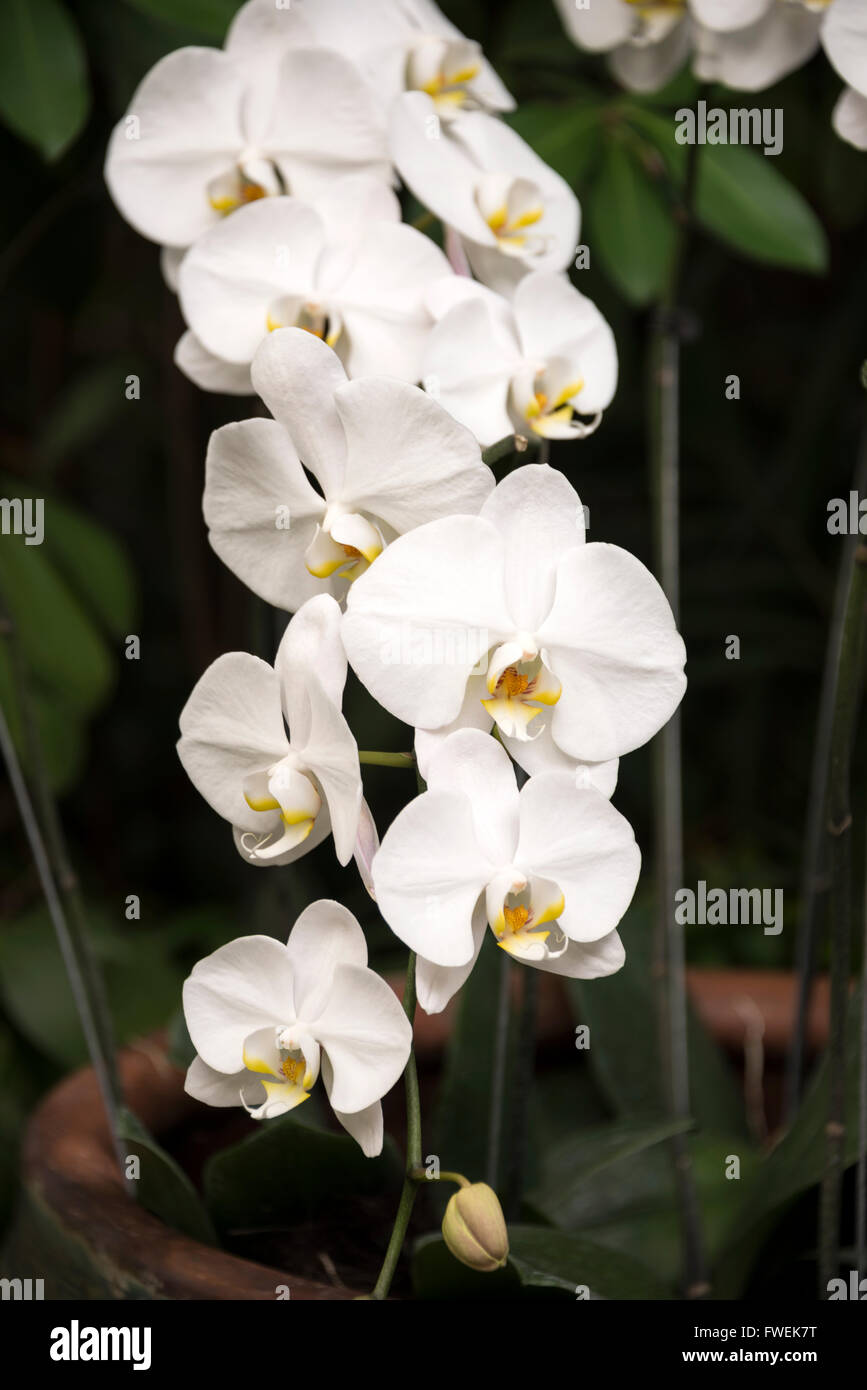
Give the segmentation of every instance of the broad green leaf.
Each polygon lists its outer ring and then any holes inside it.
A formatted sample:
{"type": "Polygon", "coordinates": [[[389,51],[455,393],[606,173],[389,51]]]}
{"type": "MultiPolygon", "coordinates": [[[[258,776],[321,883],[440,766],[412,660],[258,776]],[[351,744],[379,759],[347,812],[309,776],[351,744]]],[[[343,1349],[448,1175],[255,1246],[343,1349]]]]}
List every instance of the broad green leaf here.
{"type": "MultiPolygon", "coordinates": [[[[821,1182],[826,1162],[826,1126],[828,1118],[829,1070],[827,1054],[819,1064],[805,1093],[793,1125],[740,1191],[741,1201],[729,1224],[727,1242],[720,1258],[717,1279],[721,1297],[737,1297],[760,1251],[764,1239],[795,1200],[821,1182]]],[[[858,1093],[860,1066],[860,993],[859,989],[850,998],[847,1016],[847,1041],[845,1083],[845,1117],[844,1166],[849,1167],[858,1160],[858,1093]]]]}
{"type": "Polygon", "coordinates": [[[579,1298],[579,1289],[586,1287],[592,1297],[610,1299],[668,1299],[671,1291],[646,1268],[628,1257],[587,1240],[539,1226],[516,1225],[509,1227],[510,1256],[504,1269],[478,1274],[454,1258],[439,1235],[421,1238],[414,1247],[412,1274],[416,1297],[427,1300],[496,1300],[546,1297],[561,1300],[579,1298]]]}
{"type": "Polygon", "coordinates": [[[76,26],[65,7],[57,0],[5,0],[0,7],[0,118],[18,135],[39,149],[46,159],[56,160],[78,135],[86,120],[90,104],[90,87],[84,48],[76,26]]]}
{"type": "MultiPolygon", "coordinates": [[[[87,1061],[86,1047],[62,958],[47,911],[39,906],[5,926],[0,936],[0,998],[11,1021],[38,1052],[64,1070],[87,1061]]],[[[102,969],[118,1042],[123,1043],[151,1032],[169,1020],[179,997],[184,972],[170,960],[158,933],[138,934],[117,930],[104,909],[88,915],[89,938],[95,959],[102,969]]]]}
{"type": "MultiPolygon", "coordinates": [[[[62,793],[75,783],[83,765],[85,748],[83,723],[69,710],[60,708],[49,692],[36,690],[32,692],[33,717],[39,742],[42,760],[52,792],[62,793]]],[[[11,655],[8,642],[0,640],[0,704],[8,724],[13,742],[25,773],[30,773],[29,748],[13,678],[11,655]]]]}
{"type": "MultiPolygon", "coordinates": [[[[777,169],[773,158],[741,145],[704,145],[698,149],[695,195],[696,216],[700,223],[736,250],[758,261],[798,270],[821,273],[827,269],[828,255],[827,240],[821,222],[801,194],[777,169]]],[[[629,120],[651,141],[664,160],[671,176],[682,186],[686,164],[686,147],[677,143],[673,120],[636,106],[629,108],[629,120]]]]}
{"type": "Polygon", "coordinates": [[[699,220],[735,249],[757,260],[798,270],[824,274],[828,264],[828,250],[825,232],[815,213],[799,192],[775,167],[772,159],[742,146],[706,146],[700,151],[696,187],[696,209],[699,220]]]}
{"type": "MultiPolygon", "coordinates": [[[[580,1181],[569,1181],[570,1162],[581,1162],[582,1136],[580,1131],[553,1150],[542,1181],[531,1193],[525,1206],[529,1218],[550,1221],[560,1229],[589,1237],[596,1243],[622,1253],[651,1268],[658,1277],[675,1285],[682,1274],[682,1240],[671,1154],[663,1143],[626,1154],[590,1173],[580,1181]]],[[[698,1134],[690,1137],[690,1149],[706,1244],[711,1253],[721,1248],[728,1234],[742,1181],[746,1181],[758,1162],[754,1146],[742,1137],[698,1134]],[[730,1161],[734,1154],[740,1161],[739,1182],[731,1174],[730,1161]]]]}
{"type": "Polygon", "coordinates": [[[117,1133],[127,1157],[138,1157],[140,1174],[137,1179],[127,1178],[127,1189],[141,1205],[172,1228],[200,1242],[214,1246],[219,1243],[209,1215],[188,1177],[175,1161],[165,1152],[132,1112],[124,1108],[119,1112],[117,1133]]]}
{"type": "Polygon", "coordinates": [[[433,1301],[448,1300],[479,1300],[484,1301],[520,1298],[522,1294],[521,1281],[517,1269],[510,1263],[502,1269],[484,1273],[477,1272],[464,1265],[453,1256],[439,1233],[420,1237],[415,1243],[412,1254],[412,1281],[416,1298],[433,1301]]]}
{"type": "MultiPolygon", "coordinates": [[[[0,590],[16,625],[22,652],[35,682],[43,688],[61,693],[64,705],[79,716],[93,711],[107,696],[113,680],[113,662],[102,637],[81,605],[70,591],[45,553],[44,546],[27,546],[24,537],[11,534],[0,537],[0,590]]],[[[46,528],[51,525],[50,511],[46,508],[46,528]]]]}
{"type": "Polygon", "coordinates": [[[691,1123],[671,1121],[652,1126],[644,1126],[633,1123],[612,1124],[592,1129],[580,1129],[542,1156],[540,1180],[528,1199],[532,1206],[543,1212],[547,1219],[558,1225],[568,1224],[569,1211],[588,1184],[598,1173],[688,1130],[691,1123]]]}
{"type": "Polygon", "coordinates": [[[290,1227],[344,1201],[354,1203],[365,1197],[398,1192],[402,1179],[403,1165],[393,1143],[387,1139],[381,1156],[368,1159],[352,1137],[312,1127],[301,1122],[301,1114],[309,1102],[298,1111],[258,1124],[248,1138],[215,1154],[206,1165],[203,1185],[206,1202],[219,1231],[230,1234],[234,1228],[271,1228],[283,1225],[290,1227]]]}
{"type": "Polygon", "coordinates": [[[611,138],[605,148],[600,172],[588,201],[589,240],[593,251],[616,286],[633,305],[644,306],[659,298],[664,288],[673,253],[675,232],[670,210],[647,170],[619,138],[611,138]]]}
{"type": "Polygon", "coordinates": [[[124,550],[107,530],[72,508],[53,499],[46,503],[46,509],[50,509],[52,524],[46,531],[45,548],[48,556],[67,580],[71,589],[112,638],[122,639],[129,634],[136,613],[136,583],[131,564],[124,550]]]}
{"type": "Polygon", "coordinates": [[[241,0],[129,0],[133,7],[150,16],[177,26],[185,26],[198,31],[211,38],[220,41],[224,38],[230,22],[240,7],[241,0]]]}
{"type": "Polygon", "coordinates": [[[509,122],[541,158],[552,167],[580,194],[582,183],[589,177],[602,156],[603,140],[601,121],[604,111],[599,107],[579,101],[555,105],[529,102],[521,104],[517,110],[509,115],[509,122]]]}
{"type": "Polygon", "coordinates": [[[671,1290],[645,1267],[631,1258],[580,1237],[537,1226],[510,1226],[510,1263],[516,1267],[525,1287],[557,1289],[576,1298],[579,1287],[585,1286],[598,1298],[623,1300],[644,1299],[660,1300],[671,1298],[671,1290]]]}

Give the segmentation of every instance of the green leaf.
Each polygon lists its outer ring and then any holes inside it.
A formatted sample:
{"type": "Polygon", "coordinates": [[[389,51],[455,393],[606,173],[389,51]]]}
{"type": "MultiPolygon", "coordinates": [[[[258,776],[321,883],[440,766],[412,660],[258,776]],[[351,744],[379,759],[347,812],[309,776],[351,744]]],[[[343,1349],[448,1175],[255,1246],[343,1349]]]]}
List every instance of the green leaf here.
{"type": "MultiPolygon", "coordinates": [[[[46,910],[39,906],[5,926],[0,936],[0,999],[11,1021],[38,1052],[64,1070],[87,1061],[86,1046],[54,930],[46,910]]],[[[148,1034],[171,1018],[181,987],[184,972],[171,961],[158,931],[140,935],[118,930],[103,909],[88,913],[89,938],[95,958],[103,969],[109,1003],[119,1043],[148,1034]]]]}
{"type": "Polygon", "coordinates": [[[509,124],[530,144],[534,151],[572,186],[580,191],[580,185],[590,177],[601,156],[602,146],[601,129],[602,109],[581,100],[554,105],[549,103],[524,103],[508,117],[509,124]]]}
{"type": "Polygon", "coordinates": [[[588,209],[591,247],[615,285],[632,305],[644,306],[659,298],[663,291],[673,255],[675,232],[670,210],[654,182],[638,160],[620,139],[612,138],[605,147],[600,174],[595,183],[588,209]]]}
{"type": "Polygon", "coordinates": [[[186,26],[218,41],[222,41],[230,22],[239,8],[241,0],[129,0],[133,7],[143,13],[176,26],[186,26]]]}
{"type": "Polygon", "coordinates": [[[485,1273],[479,1273],[462,1264],[451,1253],[440,1235],[432,1234],[419,1238],[415,1243],[412,1254],[412,1278],[415,1297],[431,1301],[450,1300],[496,1300],[520,1298],[522,1293],[521,1278],[515,1266],[510,1263],[505,1268],[485,1273]]]}
{"type": "Polygon", "coordinates": [[[166,1153],[133,1113],[126,1109],[119,1111],[117,1133],[128,1156],[139,1158],[139,1178],[127,1180],[127,1188],[141,1205],[174,1229],[204,1244],[215,1246],[219,1243],[210,1217],[190,1180],[176,1162],[166,1153]]]}
{"type": "Polygon", "coordinates": [[[579,1287],[585,1286],[598,1298],[623,1300],[646,1299],[660,1300],[671,1298],[671,1290],[640,1263],[616,1251],[611,1250],[580,1237],[536,1226],[513,1226],[509,1228],[510,1252],[509,1262],[516,1268],[525,1287],[557,1289],[575,1298],[579,1287]]]}
{"type": "Polygon", "coordinates": [[[52,498],[45,506],[50,509],[52,524],[46,531],[45,548],[49,557],[66,579],[70,587],[92,615],[96,617],[109,635],[119,639],[128,635],[135,620],[136,604],[136,582],[129,558],[110,532],[87,517],[52,498]]]}
{"type": "Polygon", "coordinates": [[[493,1300],[547,1297],[576,1300],[579,1288],[586,1286],[592,1297],[610,1299],[668,1299],[671,1291],[648,1270],[633,1259],[587,1240],[544,1227],[517,1225],[509,1227],[510,1255],[505,1268],[484,1274],[471,1270],[454,1258],[439,1235],[432,1235],[417,1241],[413,1254],[412,1275],[416,1297],[427,1300],[493,1300]]]}
{"type": "Polygon", "coordinates": [[[644,1126],[633,1123],[612,1124],[593,1129],[577,1130],[542,1156],[540,1181],[529,1196],[529,1202],[556,1225],[566,1224],[571,1208],[592,1178],[604,1170],[688,1130],[691,1126],[690,1121],[671,1121],[651,1126],[644,1126]]]}
{"type": "Polygon", "coordinates": [[[700,152],[696,185],[696,209],[699,220],[735,249],[758,261],[814,273],[824,273],[828,266],[828,247],[824,230],[815,213],[799,192],[774,166],[772,159],[742,146],[705,146],[700,152]]]}
{"type": "MultiPolygon", "coordinates": [[[[66,706],[79,716],[92,712],[106,698],[113,680],[113,663],[105,642],[78,601],[70,591],[48,558],[43,546],[26,546],[24,537],[10,534],[0,538],[0,588],[16,626],[23,655],[36,682],[44,688],[58,692],[66,706]]],[[[50,512],[46,519],[46,527],[51,525],[50,512]]]]}
{"type": "MultiPolygon", "coordinates": [[[[51,692],[32,691],[33,716],[40,744],[43,762],[52,791],[60,794],[75,783],[83,765],[85,752],[84,725],[69,709],[63,709],[52,699],[51,692]]],[[[0,705],[3,709],[17,753],[25,771],[29,771],[29,751],[12,674],[11,657],[7,641],[0,641],[0,705]]]]}
{"type": "Polygon", "coordinates": [[[55,160],[78,135],[86,120],[90,104],[90,88],[84,47],[75,24],[58,0],[5,0],[0,9],[0,117],[18,135],[38,148],[46,159],[55,160]]]}
{"type": "MultiPolygon", "coordinates": [[[[695,202],[697,221],[734,249],[757,261],[820,274],[828,268],[827,238],[820,221],[802,195],[778,170],[772,158],[740,145],[703,145],[697,152],[695,202]]],[[[676,183],[682,187],[686,165],[686,147],[677,143],[672,120],[637,106],[628,107],[628,120],[652,142],[676,183]]]]}
{"type": "Polygon", "coordinates": [[[326,1210],[332,1215],[335,1205],[399,1191],[404,1168],[393,1143],[387,1139],[381,1156],[368,1159],[352,1137],[314,1128],[302,1122],[301,1113],[293,1112],[259,1124],[250,1137],[213,1155],[205,1168],[203,1186],[206,1203],[219,1230],[227,1234],[238,1228],[290,1226],[326,1210]]]}

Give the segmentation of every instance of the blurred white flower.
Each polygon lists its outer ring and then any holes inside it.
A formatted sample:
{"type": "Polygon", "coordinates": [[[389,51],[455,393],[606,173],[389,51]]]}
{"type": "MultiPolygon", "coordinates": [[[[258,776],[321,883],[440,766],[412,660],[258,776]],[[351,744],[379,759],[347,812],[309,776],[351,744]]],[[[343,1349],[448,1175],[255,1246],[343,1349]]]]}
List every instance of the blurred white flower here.
{"type": "Polygon", "coordinates": [[[833,126],[840,137],[861,149],[867,149],[867,7],[859,0],[831,0],[822,28],[822,41],[829,60],[847,85],[837,102],[833,115],[833,126]]]}
{"type": "Polygon", "coordinates": [[[595,305],[558,273],[538,271],[526,275],[517,286],[511,303],[474,282],[458,276],[434,288],[428,300],[438,319],[425,347],[422,381],[443,405],[486,446],[514,431],[561,439],[581,437],[594,427],[612,399],[617,383],[617,351],[612,331],[595,305]],[[576,417],[597,417],[590,425],[576,417]]]}
{"type": "Polygon", "coordinates": [[[300,915],[285,945],[268,936],[246,936],[230,942],[196,964],[183,988],[185,1020],[197,1055],[189,1069],[184,1089],[194,1098],[214,1106],[244,1106],[256,1120],[282,1115],[307,1099],[320,1074],[337,1119],[369,1157],[381,1152],[383,1137],[381,1100],[403,1073],[411,1049],[412,1029],[401,1005],[388,985],[368,967],[364,932],[350,912],[335,901],[323,900],[313,903],[300,915]]]}
{"type": "Polygon", "coordinates": [[[430,0],[292,0],[291,6],[278,8],[272,0],[251,0],[238,13],[230,29],[225,46],[234,55],[258,65],[265,50],[275,63],[286,46],[319,44],[339,51],[359,66],[384,111],[403,90],[419,89],[431,95],[445,120],[457,111],[469,109],[512,110],[515,103],[475,42],[466,38],[430,0]]]}
{"type": "MultiPolygon", "coordinates": [[[[249,366],[261,341],[275,328],[297,326],[308,330],[334,347],[352,377],[386,374],[408,381],[418,380],[423,346],[433,321],[424,297],[435,281],[452,273],[440,249],[418,230],[381,217],[381,192],[367,180],[347,180],[342,235],[337,238],[319,208],[291,197],[276,197],[252,203],[202,235],[182,260],[178,275],[180,305],[199,352],[194,362],[181,340],[175,361],[206,390],[218,373],[213,364],[208,372],[194,368],[215,358],[238,380],[249,366]]],[[[343,183],[333,193],[339,202],[343,183]]]]}
{"type": "Polygon", "coordinates": [[[638,92],[654,92],[667,84],[692,54],[696,77],[742,90],[762,90],[806,62],[818,47],[823,0],[710,0],[596,0],[587,8],[577,8],[572,0],[554,0],[566,30],[578,47],[609,54],[613,73],[623,86],[638,92]]]}
{"type": "Polygon", "coordinates": [[[423,205],[461,236],[473,272],[489,287],[508,293],[528,269],[562,270],[574,259],[581,213],[577,199],[564,180],[542,161],[517,133],[498,119],[480,112],[459,115],[446,126],[441,126],[431,98],[422,92],[406,93],[393,104],[389,120],[390,153],[404,182],[423,205]]]}
{"type": "Polygon", "coordinates": [[[684,647],[665,596],[650,572],[627,551],[610,544],[585,543],[582,503],[563,475],[544,465],[529,465],[506,475],[476,516],[455,516],[429,523],[396,540],[350,590],[342,630],[348,657],[359,678],[390,713],[422,730],[444,732],[459,724],[493,721],[516,760],[532,772],[554,758],[602,764],[644,744],[670,717],[685,691],[684,647]]]}
{"type": "Polygon", "coordinates": [[[236,846],[247,861],[262,866],[290,863],[317,845],[331,832],[339,862],[346,865],[355,851],[363,789],[355,740],[340,710],[347,666],[340,635],[340,611],[333,597],[323,594],[311,599],[289,622],[273,666],[250,654],[237,652],[221,655],[197,682],[181,714],[178,753],[187,774],[208,803],[233,826],[236,846]]]}
{"type": "Polygon", "coordinates": [[[214,551],[252,590],[275,606],[294,611],[312,595],[325,591],[339,594],[374,561],[388,541],[422,523],[457,512],[476,513],[495,485],[471,434],[419,388],[398,380],[369,378],[349,382],[336,353],[313,335],[298,329],[279,329],[266,337],[252,364],[253,384],[274,418],[256,418],[224,426],[212,435],[207,453],[204,513],[214,551]]]}
{"type": "Polygon", "coordinates": [[[171,247],[186,247],[229,212],[267,196],[289,193],[308,200],[327,190],[341,175],[363,172],[388,181],[392,176],[382,116],[365,80],[347,58],[328,48],[293,48],[282,53],[273,83],[261,83],[257,64],[244,65],[232,55],[214,48],[182,48],[162,58],[142,81],[110,139],[105,168],[107,186],[124,217],[144,236],[171,247]]]}
{"type": "Polygon", "coordinates": [[[639,876],[640,854],[627,820],[594,788],[580,787],[568,772],[546,772],[530,778],[518,793],[512,762],[497,740],[474,729],[455,732],[438,749],[427,770],[428,789],[401,811],[386,833],[372,868],[378,906],[391,929],[419,956],[417,975],[420,1004],[429,1014],[440,1011],[469,975],[489,927],[501,948],[528,965],[574,978],[594,978],[614,973],[624,962],[624,951],[615,929],[631,900],[639,876]]]}

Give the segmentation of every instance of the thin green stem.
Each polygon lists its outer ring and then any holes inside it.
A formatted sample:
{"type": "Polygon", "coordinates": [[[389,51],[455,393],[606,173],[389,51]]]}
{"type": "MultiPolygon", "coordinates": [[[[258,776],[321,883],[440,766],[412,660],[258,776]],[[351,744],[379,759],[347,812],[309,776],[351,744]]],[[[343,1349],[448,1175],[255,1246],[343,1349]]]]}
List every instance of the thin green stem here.
{"type": "Polygon", "coordinates": [[[375,751],[359,751],[359,764],[412,769],[416,763],[412,752],[399,752],[395,753],[375,751]]]}
{"type": "Polygon", "coordinates": [[[56,934],[91,1059],[100,1088],[112,1136],[116,1136],[118,1110],[121,1100],[111,1059],[105,1056],[96,1015],[84,971],[81,967],[77,945],[65,913],[45,844],[5,716],[0,708],[0,746],[49,912],[56,934]]]}
{"type": "MultiPolygon", "coordinates": [[[[685,944],[683,928],[675,919],[675,893],[683,884],[683,832],[680,714],[676,713],[657,737],[654,749],[655,823],[657,876],[657,919],[654,950],[667,1107],[673,1119],[687,1119],[690,1115],[687,1002],[685,976],[685,944]]],[[[689,145],[683,203],[676,210],[676,241],[666,288],[655,317],[650,348],[650,455],[653,487],[655,548],[658,577],[677,621],[680,597],[679,473],[680,469],[680,282],[690,234],[698,147],[689,145]]],[[[670,1142],[683,1237],[685,1290],[688,1297],[702,1297],[709,1292],[700,1213],[689,1143],[682,1134],[670,1142]]]]}
{"type": "Polygon", "coordinates": [[[505,1092],[505,1081],[509,1036],[512,963],[507,952],[502,951],[500,955],[497,1009],[495,1023],[492,1076],[491,1077],[486,1170],[486,1178],[488,1185],[496,1190],[499,1184],[500,1160],[505,1092]]]}
{"type": "Polygon", "coordinates": [[[828,1056],[829,1074],[829,1101],[826,1128],[826,1159],[820,1194],[819,1229],[819,1297],[827,1298],[829,1280],[838,1275],[846,1121],[846,1028],[848,995],[851,967],[852,911],[851,833],[852,821],[850,795],[852,742],[860,697],[867,609],[867,546],[860,544],[855,551],[848,582],[828,768],[827,828],[830,873],[831,963],[830,1035],[828,1056]]]}
{"type": "Polygon", "coordinates": [[[504,1208],[507,1220],[515,1221],[519,1220],[524,1188],[528,1142],[530,1097],[532,1090],[535,1069],[539,974],[534,968],[528,967],[522,973],[522,995],[515,1052],[515,1073],[512,1094],[511,1132],[512,1142],[509,1153],[504,1208]]]}
{"type": "MultiPolygon", "coordinates": [[[[379,1275],[370,1298],[379,1301],[387,1298],[404,1243],[420,1181],[422,1155],[421,1150],[421,1118],[418,1079],[414,1051],[411,1050],[404,1074],[407,1115],[406,1168],[402,1191],[389,1242],[379,1275]]],[[[403,1006],[409,1021],[413,1025],[416,1008],[416,954],[409,952],[403,1006]]]]}
{"type": "MultiPolygon", "coordinates": [[[[792,1042],[787,1060],[786,1087],[786,1121],[792,1124],[800,1100],[804,1068],[806,1025],[811,995],[816,952],[816,938],[821,912],[829,887],[826,821],[828,782],[834,714],[837,697],[844,626],[851,573],[860,539],[855,535],[847,538],[837,580],[833,613],[826,652],[813,752],[800,891],[801,908],[796,942],[797,1000],[792,1042]]],[[[853,489],[861,496],[867,488],[867,432],[865,428],[852,482],[853,489]]]]}
{"type": "Polygon", "coordinates": [[[112,1137],[116,1137],[118,1109],[124,1104],[117,1069],[113,1029],[102,977],[91,950],[86,916],[77,877],[72,867],[44,760],[31,697],[29,677],[20,649],[16,626],[4,599],[0,595],[0,635],[6,640],[13,691],[26,744],[29,775],[36,792],[39,813],[35,810],[5,716],[0,712],[2,751],[65,966],[87,1046],[101,1092],[112,1137]]]}

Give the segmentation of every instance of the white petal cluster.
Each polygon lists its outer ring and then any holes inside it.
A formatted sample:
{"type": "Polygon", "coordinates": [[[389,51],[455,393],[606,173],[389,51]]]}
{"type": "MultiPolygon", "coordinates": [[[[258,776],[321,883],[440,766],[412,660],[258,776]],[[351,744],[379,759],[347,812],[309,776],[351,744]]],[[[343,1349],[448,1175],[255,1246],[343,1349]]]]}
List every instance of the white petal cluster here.
{"type": "Polygon", "coordinates": [[[867,9],[862,0],[663,0],[594,0],[591,6],[577,7],[572,0],[554,0],[567,33],[579,48],[608,54],[613,73],[624,86],[636,92],[653,92],[665,86],[688,60],[698,78],[750,93],[764,90],[807,62],[821,48],[846,84],[835,107],[832,123],[840,136],[860,148],[867,149],[867,9]]]}
{"type": "MultiPolygon", "coordinates": [[[[244,651],[220,656],[197,682],[180,717],[179,756],[194,786],[231,828],[239,854],[253,867],[286,867],[330,836],[340,866],[352,860],[394,934],[418,953],[418,998],[429,1012],[441,1010],[468,976],[488,933],[517,962],[565,976],[592,978],[619,970],[625,955],[616,930],[635,889],[641,860],[630,825],[611,803],[620,758],[650,739],[673,713],[684,693],[684,647],[660,587],[640,562],[617,546],[586,542],[584,505],[563,474],[541,462],[514,469],[497,486],[480,448],[513,434],[549,441],[583,437],[597,427],[617,388],[614,335],[596,307],[569,282],[581,221],[576,196],[503,119],[515,103],[480,51],[425,0],[251,0],[237,15],[222,50],[186,48],[162,60],[143,81],[110,143],[105,176],[120,211],[162,249],[162,267],[187,323],[174,360],[204,390],[259,397],[268,410],[215,430],[207,450],[203,510],[214,552],[257,596],[291,616],[272,665],[244,651]],[[349,665],[381,707],[411,727],[417,767],[428,785],[397,817],[381,841],[363,794],[359,749],[341,706],[349,665]],[[402,222],[398,182],[440,227],[444,249],[423,228],[402,222]]],[[[282,1114],[306,1100],[320,1075],[337,1119],[370,1155],[382,1148],[382,1100],[409,1058],[412,1027],[391,989],[368,968],[363,929],[343,906],[324,900],[305,909],[284,945],[271,937],[241,936],[196,965],[184,989],[185,1014],[197,1055],[187,1077],[188,1092],[211,1105],[243,1105],[259,1120],[282,1114]]],[[[613,47],[604,24],[622,0],[594,0],[595,47],[613,47]]]]}

